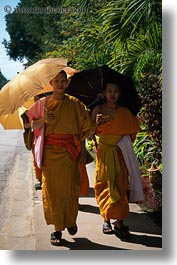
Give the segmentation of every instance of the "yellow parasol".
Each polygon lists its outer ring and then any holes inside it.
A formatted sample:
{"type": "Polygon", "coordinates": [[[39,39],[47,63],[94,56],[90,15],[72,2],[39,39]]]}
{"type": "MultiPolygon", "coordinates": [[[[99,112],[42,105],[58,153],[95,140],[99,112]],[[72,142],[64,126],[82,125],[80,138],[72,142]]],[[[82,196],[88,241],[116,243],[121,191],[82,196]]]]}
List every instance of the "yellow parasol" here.
{"type": "Polygon", "coordinates": [[[72,75],[78,71],[67,66],[67,59],[63,58],[49,58],[41,60],[25,69],[25,70],[18,74],[1,89],[0,94],[0,115],[11,114],[15,112],[19,107],[24,106],[25,101],[26,102],[42,91],[43,88],[62,70],[66,71],[67,74],[72,75]]]}
{"type": "Polygon", "coordinates": [[[27,109],[24,107],[19,107],[21,108],[17,108],[19,109],[17,110],[12,114],[1,115],[0,118],[0,122],[2,126],[5,130],[19,129],[23,129],[23,121],[21,117],[21,116],[27,109]]]}
{"type": "Polygon", "coordinates": [[[53,89],[51,85],[49,84],[47,84],[44,88],[39,91],[35,96],[31,98],[22,105],[28,109],[28,108],[33,105],[35,101],[34,97],[39,96],[45,96],[49,93],[53,91],[53,89]]]}

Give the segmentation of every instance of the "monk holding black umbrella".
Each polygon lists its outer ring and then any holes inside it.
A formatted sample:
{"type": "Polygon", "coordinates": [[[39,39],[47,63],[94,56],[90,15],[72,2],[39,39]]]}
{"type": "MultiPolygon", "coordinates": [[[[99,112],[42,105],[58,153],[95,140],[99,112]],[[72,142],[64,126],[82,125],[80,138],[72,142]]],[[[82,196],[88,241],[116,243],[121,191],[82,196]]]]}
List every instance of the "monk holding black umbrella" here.
{"type": "Polygon", "coordinates": [[[129,201],[139,201],[144,199],[142,186],[137,163],[131,142],[135,139],[136,135],[140,129],[139,122],[138,120],[128,109],[117,104],[118,100],[121,95],[121,91],[118,84],[111,80],[103,86],[103,93],[105,100],[103,104],[95,107],[92,112],[92,119],[95,124],[96,129],[92,136],[97,150],[96,169],[94,183],[95,196],[100,209],[100,213],[104,220],[102,230],[104,234],[110,234],[115,232],[122,239],[128,239],[130,236],[129,228],[124,224],[124,220],[129,216],[129,201]],[[114,231],[112,228],[111,219],[114,219],[114,231]],[[99,142],[97,143],[95,135],[99,136],[99,142]],[[133,176],[133,181],[129,178],[133,176]]]}

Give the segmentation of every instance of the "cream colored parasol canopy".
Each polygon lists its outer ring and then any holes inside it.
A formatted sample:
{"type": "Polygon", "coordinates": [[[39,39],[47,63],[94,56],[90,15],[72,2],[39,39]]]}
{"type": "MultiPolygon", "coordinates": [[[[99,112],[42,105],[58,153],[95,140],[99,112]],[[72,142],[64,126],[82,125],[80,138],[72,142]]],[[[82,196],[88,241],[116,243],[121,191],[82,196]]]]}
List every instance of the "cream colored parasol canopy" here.
{"type": "Polygon", "coordinates": [[[18,74],[10,81],[0,90],[0,116],[6,114],[11,114],[15,112],[18,108],[25,105],[24,103],[29,100],[37,94],[39,94],[42,89],[62,70],[64,70],[67,74],[72,75],[78,71],[72,68],[67,66],[67,58],[48,58],[39,61],[18,74]]]}
{"type": "Polygon", "coordinates": [[[24,129],[22,128],[24,128],[23,121],[21,117],[21,115],[27,110],[25,107],[21,107],[19,108],[12,114],[1,115],[0,118],[0,123],[5,130],[24,129]]]}
{"type": "Polygon", "coordinates": [[[25,105],[20,107],[14,112],[15,113],[2,115],[0,117],[0,123],[5,130],[20,129],[24,129],[24,124],[23,120],[21,116],[24,112],[26,112],[29,107],[36,101],[42,97],[46,96],[52,93],[53,91],[53,89],[51,85],[49,84],[43,88],[43,89],[39,91],[44,93],[38,93],[32,98],[23,104],[25,105]]]}

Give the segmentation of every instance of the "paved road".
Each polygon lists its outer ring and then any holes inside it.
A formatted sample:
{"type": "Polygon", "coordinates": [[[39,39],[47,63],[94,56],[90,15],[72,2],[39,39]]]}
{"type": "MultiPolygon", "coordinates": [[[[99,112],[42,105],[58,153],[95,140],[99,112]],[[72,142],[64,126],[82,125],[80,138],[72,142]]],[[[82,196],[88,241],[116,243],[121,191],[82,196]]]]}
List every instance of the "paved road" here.
{"type": "Polygon", "coordinates": [[[3,130],[0,125],[0,168],[1,176],[0,174],[1,182],[0,213],[0,249],[22,249],[22,245],[26,250],[26,247],[29,249],[35,249],[31,244],[29,248],[29,242],[31,242],[31,238],[34,238],[35,243],[34,227],[33,200],[33,186],[32,181],[33,173],[32,164],[31,157],[32,159],[31,151],[27,151],[24,145],[23,141],[22,130],[3,130]],[[25,238],[27,234],[27,247],[25,245],[25,238]],[[18,244],[18,240],[19,241],[21,245],[18,244]]]}
{"type": "Polygon", "coordinates": [[[1,194],[6,184],[7,178],[8,174],[9,175],[12,168],[14,164],[15,157],[17,153],[20,153],[25,151],[25,148],[23,144],[22,131],[23,130],[4,130],[0,124],[0,203],[1,201],[1,194]]]}
{"type": "Polygon", "coordinates": [[[162,238],[161,229],[155,225],[139,207],[137,204],[130,204],[130,217],[126,222],[130,228],[132,236],[128,242],[122,241],[115,235],[104,235],[101,230],[102,228],[102,220],[94,197],[93,188],[94,163],[88,164],[88,169],[90,184],[90,196],[80,198],[80,202],[81,208],[78,217],[78,225],[79,229],[77,234],[72,237],[65,230],[63,234],[64,245],[60,247],[51,246],[49,240],[51,231],[53,233],[53,226],[47,226],[44,219],[43,215],[41,199],[41,191],[34,191],[34,185],[35,181],[32,165],[32,157],[31,152],[24,149],[24,145],[21,139],[21,134],[16,133],[16,141],[19,147],[11,154],[15,159],[11,164],[11,170],[7,172],[7,179],[5,187],[3,191],[0,212],[1,219],[0,226],[0,249],[17,250],[162,250],[162,238]]]}

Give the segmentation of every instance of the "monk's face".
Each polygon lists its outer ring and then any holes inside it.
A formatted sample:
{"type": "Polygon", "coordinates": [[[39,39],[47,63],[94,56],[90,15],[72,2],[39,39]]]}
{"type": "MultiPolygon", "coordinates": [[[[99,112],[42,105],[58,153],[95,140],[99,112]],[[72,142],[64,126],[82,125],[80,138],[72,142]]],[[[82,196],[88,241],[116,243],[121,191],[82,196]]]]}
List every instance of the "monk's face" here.
{"type": "Polygon", "coordinates": [[[117,102],[118,99],[120,95],[120,91],[117,85],[113,83],[108,83],[106,86],[106,88],[104,92],[104,96],[105,96],[107,101],[110,102],[117,102]]]}
{"type": "Polygon", "coordinates": [[[55,77],[55,78],[51,80],[50,84],[52,85],[53,89],[54,92],[57,93],[61,94],[65,93],[65,92],[67,85],[67,78],[64,73],[60,73],[56,76],[55,77]]]}

